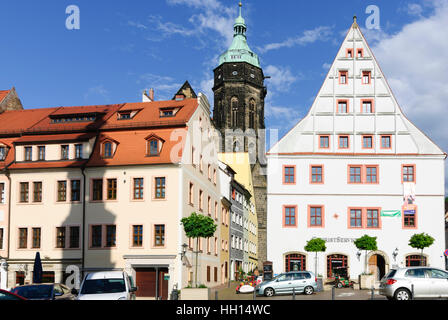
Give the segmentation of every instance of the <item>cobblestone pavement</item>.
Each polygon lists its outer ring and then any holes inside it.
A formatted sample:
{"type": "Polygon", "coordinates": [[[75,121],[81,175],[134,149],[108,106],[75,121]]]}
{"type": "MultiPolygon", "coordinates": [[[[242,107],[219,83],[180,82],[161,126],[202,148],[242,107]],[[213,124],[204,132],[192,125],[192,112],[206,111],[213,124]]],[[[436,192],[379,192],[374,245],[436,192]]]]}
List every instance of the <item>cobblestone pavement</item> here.
{"type": "MultiPolygon", "coordinates": [[[[230,288],[226,286],[218,288],[212,289],[212,299],[216,300],[216,291],[218,300],[253,300],[254,296],[252,293],[248,294],[237,294],[236,289],[237,283],[231,283],[230,288]]],[[[342,288],[340,289],[335,289],[335,300],[372,300],[372,290],[363,290],[347,288],[342,288]]],[[[320,292],[317,292],[311,295],[297,294],[295,296],[295,300],[332,300],[332,292],[331,289],[320,292]]],[[[280,295],[272,297],[256,296],[255,300],[293,300],[293,294],[288,295],[280,295]]],[[[378,290],[374,290],[373,300],[387,300],[386,297],[379,295],[378,290]]]]}

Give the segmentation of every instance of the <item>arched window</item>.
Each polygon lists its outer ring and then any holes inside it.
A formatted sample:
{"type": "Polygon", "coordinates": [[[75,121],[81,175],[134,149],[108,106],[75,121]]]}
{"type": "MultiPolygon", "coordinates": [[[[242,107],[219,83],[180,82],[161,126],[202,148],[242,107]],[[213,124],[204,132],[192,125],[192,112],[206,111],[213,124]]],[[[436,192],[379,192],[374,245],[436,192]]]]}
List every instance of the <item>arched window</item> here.
{"type": "Polygon", "coordinates": [[[285,256],[285,272],[294,271],[302,271],[306,270],[306,256],[302,254],[289,254],[285,256]]]}
{"type": "Polygon", "coordinates": [[[232,97],[231,102],[231,110],[232,114],[231,118],[232,122],[232,127],[238,127],[238,100],[236,97],[232,97]]]}
{"type": "Polygon", "coordinates": [[[237,141],[235,141],[233,145],[233,152],[239,152],[240,150],[240,143],[237,141]]]}
{"type": "Polygon", "coordinates": [[[255,110],[256,112],[255,100],[253,99],[251,99],[249,103],[249,128],[255,129],[255,110]]]}
{"type": "Polygon", "coordinates": [[[409,255],[407,256],[406,257],[406,267],[421,266],[427,266],[427,260],[425,256],[422,257],[421,255],[409,255]]]}
{"type": "Polygon", "coordinates": [[[345,268],[348,266],[347,263],[347,256],[338,254],[335,254],[327,256],[327,277],[332,277],[333,275],[333,270],[336,268],[345,268]]]}
{"type": "Polygon", "coordinates": [[[113,154],[113,147],[112,142],[108,141],[107,141],[103,143],[103,158],[112,158],[113,154]]]}

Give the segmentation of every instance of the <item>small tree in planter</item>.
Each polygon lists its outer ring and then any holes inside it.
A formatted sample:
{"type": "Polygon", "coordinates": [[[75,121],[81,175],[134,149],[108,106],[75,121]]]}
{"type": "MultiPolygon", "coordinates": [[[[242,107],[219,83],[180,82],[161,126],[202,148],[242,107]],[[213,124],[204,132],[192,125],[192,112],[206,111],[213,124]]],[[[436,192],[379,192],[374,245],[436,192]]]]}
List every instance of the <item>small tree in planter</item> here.
{"type": "Polygon", "coordinates": [[[315,252],[315,274],[317,278],[317,256],[318,252],[325,252],[326,248],[325,240],[324,240],[320,238],[314,238],[310,240],[309,240],[305,246],[304,249],[308,252],[315,252]]]}
{"type": "Polygon", "coordinates": [[[430,246],[434,243],[434,238],[429,235],[425,233],[420,233],[422,234],[415,234],[410,238],[409,245],[413,248],[420,249],[421,251],[421,255],[420,264],[422,267],[423,263],[423,249],[424,249],[430,246]]]}
{"type": "Polygon", "coordinates": [[[355,240],[354,243],[358,250],[364,250],[365,252],[365,256],[364,273],[367,273],[367,255],[368,251],[372,251],[377,250],[377,243],[376,238],[378,237],[371,237],[367,235],[365,235],[355,240]]]}
{"type": "Polygon", "coordinates": [[[188,238],[196,238],[196,248],[197,248],[195,252],[196,256],[195,275],[195,285],[197,288],[197,270],[198,264],[199,242],[199,238],[209,238],[213,236],[216,230],[217,226],[214,221],[211,217],[206,216],[193,212],[190,216],[181,219],[181,223],[184,227],[184,230],[188,238]]]}

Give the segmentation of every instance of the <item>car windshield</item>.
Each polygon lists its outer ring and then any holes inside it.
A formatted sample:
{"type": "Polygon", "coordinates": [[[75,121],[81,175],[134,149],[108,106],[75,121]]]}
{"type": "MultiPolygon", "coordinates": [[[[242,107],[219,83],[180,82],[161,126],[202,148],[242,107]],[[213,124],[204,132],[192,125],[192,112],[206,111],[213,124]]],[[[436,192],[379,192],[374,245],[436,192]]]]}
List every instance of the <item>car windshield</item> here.
{"type": "Polygon", "coordinates": [[[396,275],[397,270],[393,269],[389,271],[389,273],[383,278],[389,279],[393,277],[394,277],[395,273],[396,275]]]}
{"type": "Polygon", "coordinates": [[[26,286],[18,287],[12,290],[12,292],[18,295],[28,299],[50,299],[52,296],[52,292],[53,286],[51,285],[34,285],[30,286],[26,286]]]}
{"type": "Polygon", "coordinates": [[[126,291],[125,283],[124,279],[95,279],[93,280],[86,280],[83,285],[81,290],[81,294],[96,294],[117,293],[126,291]]]}

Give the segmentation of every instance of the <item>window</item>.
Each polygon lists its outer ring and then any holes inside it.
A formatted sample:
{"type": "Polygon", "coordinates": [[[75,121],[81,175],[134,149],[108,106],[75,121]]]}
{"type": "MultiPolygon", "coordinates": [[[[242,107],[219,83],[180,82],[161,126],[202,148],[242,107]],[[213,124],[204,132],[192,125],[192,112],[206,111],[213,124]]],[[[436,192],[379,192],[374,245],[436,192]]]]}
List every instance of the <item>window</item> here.
{"type": "Polygon", "coordinates": [[[389,135],[385,135],[381,136],[381,148],[384,149],[390,149],[391,147],[391,136],[389,135]]]}
{"type": "Polygon", "coordinates": [[[107,200],[116,200],[117,198],[117,179],[107,179],[107,200]]]}
{"type": "Polygon", "coordinates": [[[415,207],[413,208],[403,208],[403,227],[406,228],[415,228],[417,225],[416,216],[417,212],[415,207]]]}
{"type": "Polygon", "coordinates": [[[80,227],[78,226],[72,226],[70,227],[69,228],[70,232],[69,245],[70,248],[79,248],[80,246],[80,227]]]}
{"type": "Polygon", "coordinates": [[[80,186],[80,180],[71,180],[71,201],[73,202],[80,201],[80,191],[81,193],[80,186]]]}
{"type": "Polygon", "coordinates": [[[112,143],[110,142],[105,142],[103,145],[103,157],[106,158],[112,158],[113,151],[112,150],[112,143]]]}
{"type": "Polygon", "coordinates": [[[165,199],[165,185],[166,181],[165,177],[159,177],[155,178],[155,198],[158,199],[165,199]]]}
{"type": "MultiPolygon", "coordinates": [[[[424,255],[423,257],[420,255],[409,255],[407,256],[406,257],[406,267],[425,266],[427,265],[426,258],[424,255]]],[[[413,270],[422,270],[420,269],[410,269],[413,270]]]]}
{"type": "Polygon", "coordinates": [[[32,228],[32,247],[33,249],[37,249],[41,247],[41,228],[32,228]]]}
{"type": "Polygon", "coordinates": [[[66,227],[57,227],[56,230],[56,248],[65,248],[66,246],[66,227]]]}
{"type": "Polygon", "coordinates": [[[367,209],[367,228],[379,228],[379,210],[377,209],[367,209]]]}
{"type": "Polygon", "coordinates": [[[190,183],[189,188],[189,204],[192,205],[194,204],[194,188],[193,183],[190,183]]]}
{"type": "Polygon", "coordinates": [[[216,186],[217,179],[215,178],[217,178],[216,169],[213,169],[213,182],[216,186]]]}
{"type": "Polygon", "coordinates": [[[165,225],[155,225],[154,228],[154,244],[156,247],[165,245],[165,225]]]}
{"type": "Polygon", "coordinates": [[[285,272],[296,271],[302,271],[306,270],[306,257],[305,255],[294,253],[296,254],[289,254],[285,256],[285,272]]]}
{"type": "Polygon", "coordinates": [[[347,78],[348,71],[339,71],[339,84],[346,84],[348,83],[347,78]]]}
{"type": "Polygon", "coordinates": [[[29,183],[27,182],[21,182],[20,185],[20,202],[23,203],[27,203],[29,200],[29,183]]]}
{"type": "Polygon", "coordinates": [[[103,180],[101,179],[95,179],[91,182],[93,182],[93,186],[92,191],[93,191],[92,198],[93,201],[101,201],[103,198],[103,180]]]}
{"type": "Polygon", "coordinates": [[[249,128],[255,129],[255,100],[253,99],[251,99],[249,103],[249,128]]]}
{"type": "Polygon", "coordinates": [[[353,228],[362,228],[362,209],[350,209],[350,227],[353,228]]]}
{"type": "Polygon", "coordinates": [[[354,166],[350,165],[349,168],[349,182],[352,183],[362,183],[362,166],[354,166]]]}
{"type": "Polygon", "coordinates": [[[335,254],[327,256],[327,277],[329,278],[335,276],[334,272],[336,268],[341,267],[347,267],[348,258],[344,255],[335,254]]]}
{"type": "Polygon", "coordinates": [[[371,100],[361,100],[361,112],[364,113],[374,113],[373,105],[373,101],[371,100]]]}
{"type": "Polygon", "coordinates": [[[4,161],[6,158],[6,152],[7,150],[5,146],[0,146],[0,161],[4,161]]]}
{"type": "Polygon", "coordinates": [[[207,210],[208,208],[207,212],[210,217],[211,215],[212,207],[212,203],[211,198],[209,195],[207,198],[207,206],[208,206],[207,210]]]}
{"type": "Polygon", "coordinates": [[[133,232],[132,241],[132,246],[135,247],[142,247],[143,245],[143,226],[141,225],[134,225],[132,228],[133,232]]]}
{"type": "Polygon", "coordinates": [[[19,249],[25,249],[27,248],[28,230],[27,228],[19,228],[19,249]]]}
{"type": "Polygon", "coordinates": [[[116,226],[114,225],[107,225],[106,228],[106,242],[105,247],[115,247],[116,245],[116,226]]]}
{"type": "Polygon", "coordinates": [[[45,146],[39,146],[38,149],[38,160],[40,161],[44,161],[45,159],[45,146]]]}
{"type": "Polygon", "coordinates": [[[402,165],[402,182],[415,182],[415,165],[402,165]]]}
{"type": "Polygon", "coordinates": [[[131,119],[131,112],[129,111],[125,111],[123,112],[119,112],[118,115],[118,120],[126,120],[131,119]]]}
{"type": "Polygon", "coordinates": [[[232,97],[231,102],[231,108],[232,112],[231,117],[231,123],[233,128],[237,127],[238,125],[238,100],[236,97],[232,97]]]}
{"type": "Polygon", "coordinates": [[[287,184],[294,184],[295,182],[295,166],[285,166],[284,169],[284,183],[287,184]]]}
{"type": "Polygon", "coordinates": [[[323,225],[323,206],[310,206],[309,209],[309,226],[312,227],[322,227],[323,225]]]}
{"type": "Polygon", "coordinates": [[[199,190],[199,210],[202,211],[203,211],[203,191],[201,190],[199,190]]]}
{"type": "Polygon", "coordinates": [[[42,202],[42,182],[33,182],[33,202],[38,203],[38,202],[42,202]]]}
{"type": "Polygon", "coordinates": [[[322,183],[324,182],[323,173],[323,166],[321,165],[317,165],[319,166],[311,166],[311,179],[310,183],[322,183]]]}
{"type": "Polygon", "coordinates": [[[32,147],[26,147],[24,148],[25,152],[25,161],[32,161],[32,147]]]}
{"type": "Polygon", "coordinates": [[[328,149],[329,147],[329,138],[330,140],[329,136],[320,136],[319,139],[319,148],[324,149],[328,149]]]}
{"type": "Polygon", "coordinates": [[[57,184],[58,184],[57,199],[58,202],[62,202],[66,201],[67,197],[67,181],[58,181],[57,184]]]}
{"type": "Polygon", "coordinates": [[[209,266],[207,266],[207,282],[210,282],[211,280],[211,267],[209,266]]]}
{"type": "Polygon", "coordinates": [[[363,149],[372,149],[373,147],[373,136],[363,136],[362,138],[363,142],[363,146],[362,144],[363,149]]]}
{"type": "Polygon", "coordinates": [[[102,225],[95,225],[91,227],[91,247],[94,248],[101,248],[102,244],[102,225]]]}
{"type": "Polygon", "coordinates": [[[202,174],[203,171],[203,157],[201,154],[200,156],[199,169],[202,174]]]}
{"type": "Polygon", "coordinates": [[[67,145],[62,145],[61,148],[61,159],[64,160],[68,160],[69,158],[69,146],[67,145]]]}
{"type": "Polygon", "coordinates": [[[159,141],[155,139],[153,139],[149,141],[149,155],[152,156],[158,156],[159,154],[159,141]]]}
{"type": "Polygon", "coordinates": [[[75,147],[75,158],[78,159],[82,159],[83,153],[83,145],[81,144],[76,144],[75,147]]]}
{"type": "Polygon", "coordinates": [[[349,136],[339,136],[339,149],[348,149],[349,147],[349,136]]]}
{"type": "Polygon", "coordinates": [[[338,100],[337,105],[337,113],[340,113],[345,114],[349,112],[348,107],[348,100],[338,100]]]}
{"type": "Polygon", "coordinates": [[[142,178],[134,178],[133,180],[134,182],[133,187],[134,189],[133,194],[134,200],[142,200],[144,195],[144,187],[143,182],[144,184],[144,179],[142,178]]]}
{"type": "Polygon", "coordinates": [[[3,247],[4,237],[4,229],[2,228],[0,228],[0,250],[3,250],[4,246],[3,247]]]}
{"type": "Polygon", "coordinates": [[[191,152],[191,163],[193,166],[193,167],[197,166],[195,164],[195,156],[194,158],[195,154],[195,149],[196,148],[192,147],[191,152]]]}
{"type": "Polygon", "coordinates": [[[371,72],[369,71],[363,71],[362,74],[362,84],[370,84],[371,82],[371,72]]]}
{"type": "Polygon", "coordinates": [[[288,206],[284,207],[284,225],[285,227],[292,226],[296,226],[296,207],[294,206],[288,206]]]}
{"type": "Polygon", "coordinates": [[[353,49],[347,49],[346,57],[349,58],[353,58],[353,49]]]}
{"type": "Polygon", "coordinates": [[[378,166],[366,166],[365,173],[366,171],[366,177],[365,182],[368,183],[378,183],[378,166]]]}
{"type": "Polygon", "coordinates": [[[4,204],[5,202],[5,183],[0,183],[0,204],[4,204]]]}
{"type": "Polygon", "coordinates": [[[358,48],[357,51],[357,58],[362,58],[363,56],[363,49],[362,48],[358,48]]]}
{"type": "Polygon", "coordinates": [[[161,110],[161,114],[160,117],[173,117],[174,115],[174,109],[164,109],[166,110],[161,110]]]}

